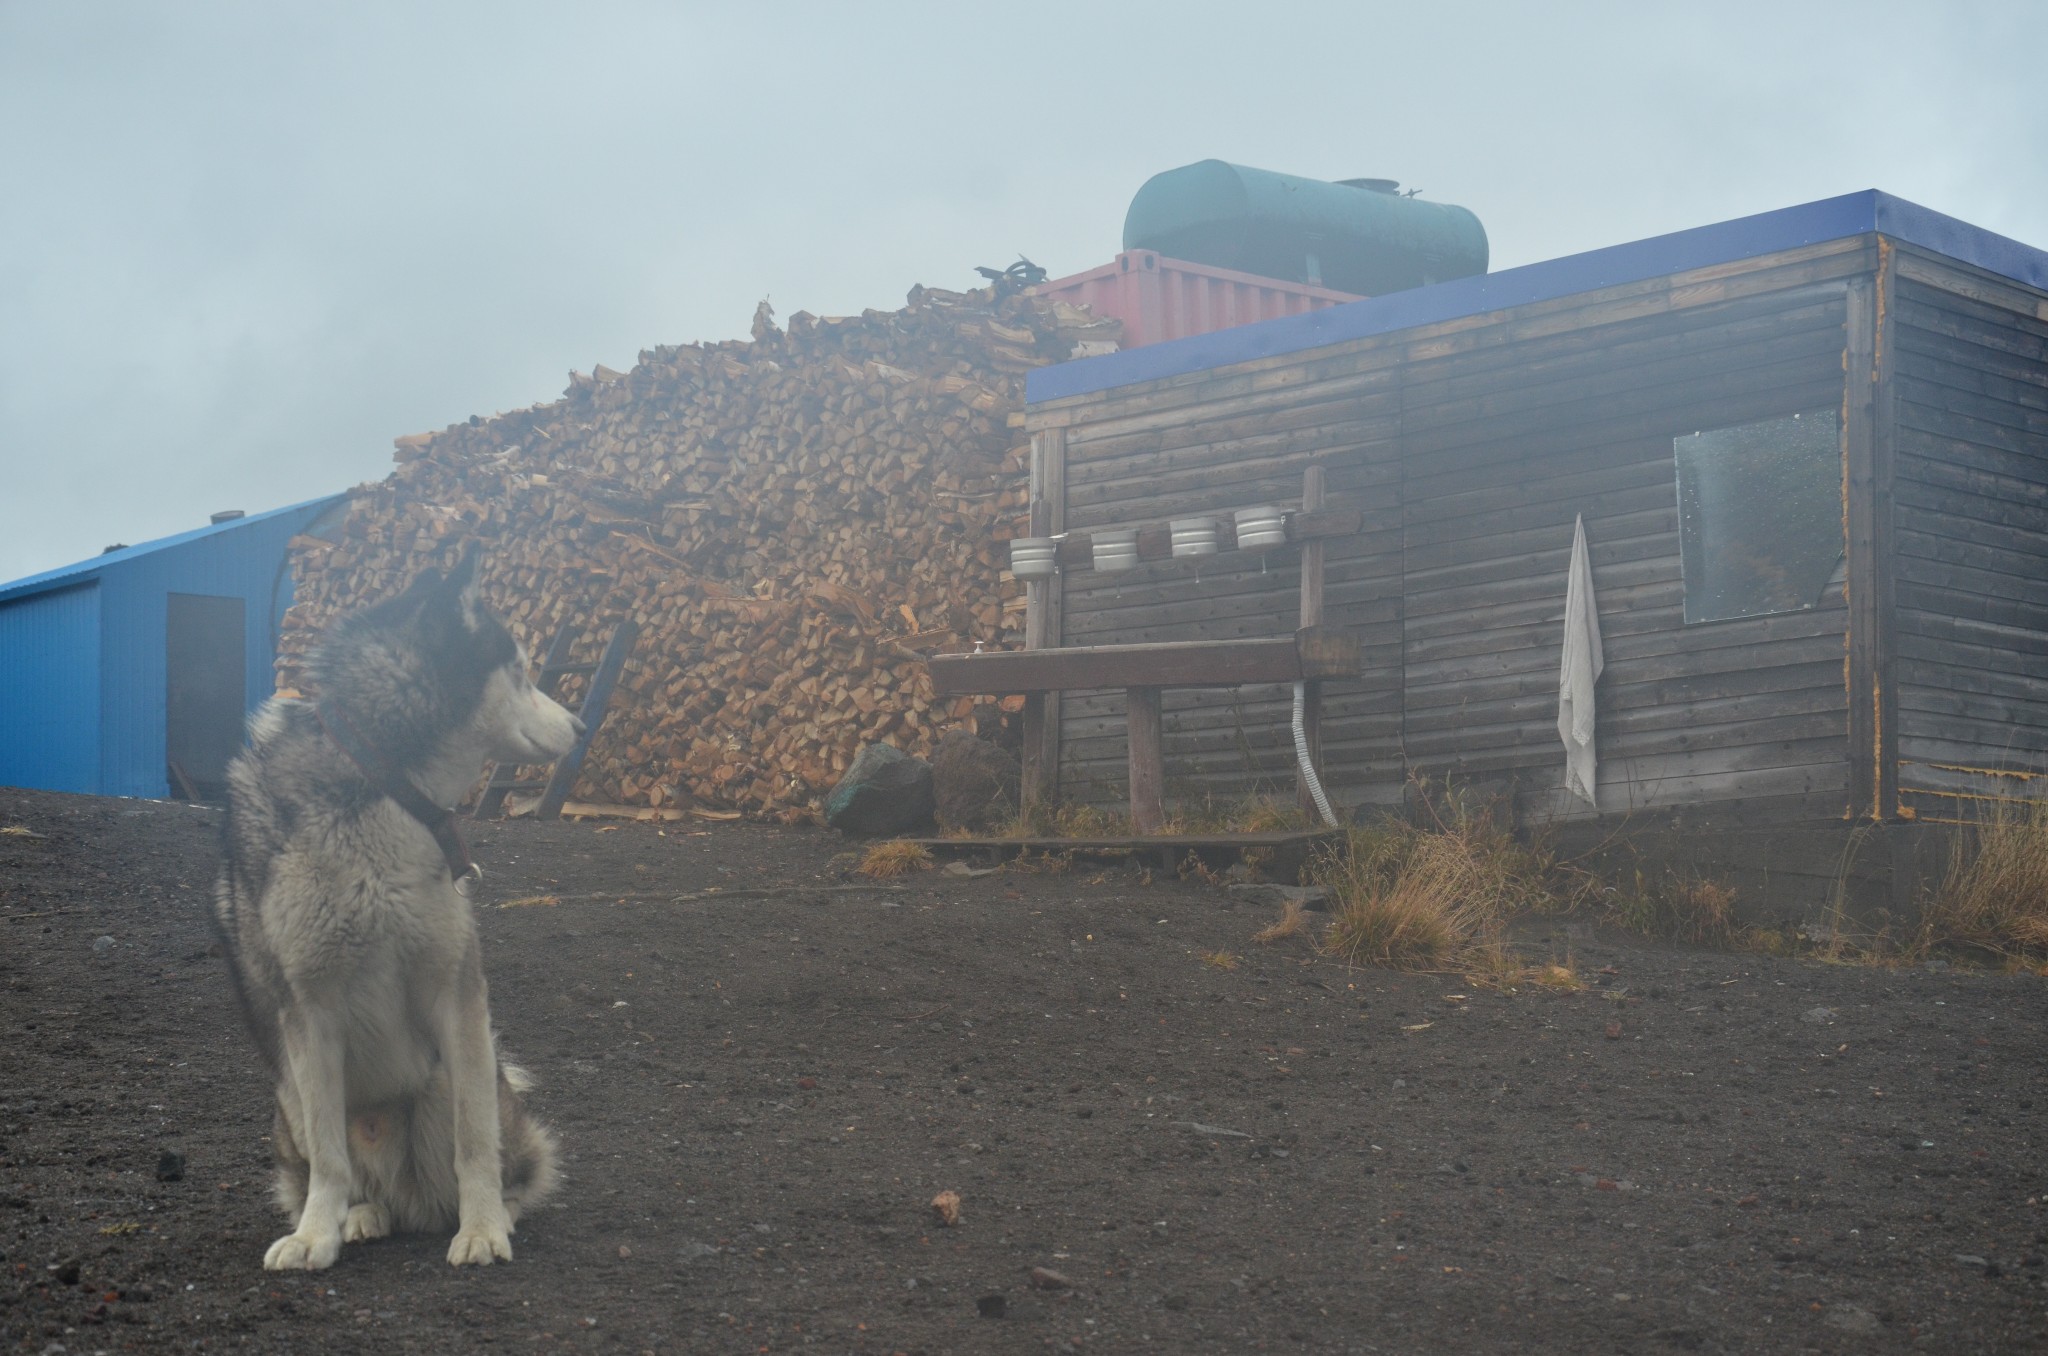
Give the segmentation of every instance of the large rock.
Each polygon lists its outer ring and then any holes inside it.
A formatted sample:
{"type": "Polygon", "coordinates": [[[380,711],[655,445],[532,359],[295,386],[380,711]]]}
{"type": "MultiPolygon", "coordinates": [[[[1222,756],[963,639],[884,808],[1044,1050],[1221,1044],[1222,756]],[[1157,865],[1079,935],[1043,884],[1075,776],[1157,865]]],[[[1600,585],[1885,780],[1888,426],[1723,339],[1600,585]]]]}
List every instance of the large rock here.
{"type": "Polygon", "coordinates": [[[826,800],[826,824],[849,834],[887,834],[900,833],[929,823],[934,809],[933,772],[931,765],[888,744],[872,744],[864,748],[826,800]]]}
{"type": "Polygon", "coordinates": [[[1020,804],[1021,768],[1016,758],[1007,751],[962,729],[953,729],[943,736],[931,759],[936,820],[943,829],[988,829],[1015,816],[1020,804]]]}

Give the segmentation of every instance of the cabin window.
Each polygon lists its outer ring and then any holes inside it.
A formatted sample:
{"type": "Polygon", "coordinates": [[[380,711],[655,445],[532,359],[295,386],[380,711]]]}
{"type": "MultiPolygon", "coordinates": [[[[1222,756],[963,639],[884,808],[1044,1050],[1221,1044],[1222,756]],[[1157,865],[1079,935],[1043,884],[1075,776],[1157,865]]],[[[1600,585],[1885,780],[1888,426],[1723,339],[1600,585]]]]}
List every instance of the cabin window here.
{"type": "Polygon", "coordinates": [[[1826,409],[1674,437],[1686,624],[1809,609],[1818,604],[1843,555],[1843,504],[1838,410],[1826,409]]]}

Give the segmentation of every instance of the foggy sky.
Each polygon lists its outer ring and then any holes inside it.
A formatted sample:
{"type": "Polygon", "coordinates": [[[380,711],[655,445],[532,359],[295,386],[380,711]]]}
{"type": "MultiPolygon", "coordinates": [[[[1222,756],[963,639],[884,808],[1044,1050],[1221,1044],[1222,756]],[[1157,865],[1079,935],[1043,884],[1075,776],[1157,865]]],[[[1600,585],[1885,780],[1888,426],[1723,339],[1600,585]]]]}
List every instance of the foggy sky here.
{"type": "Polygon", "coordinates": [[[2048,246],[2048,101],[2039,97],[2048,3],[1402,4],[874,4],[108,3],[97,0],[0,0],[0,581],[204,524],[210,510],[274,508],[387,474],[392,437],[557,397],[571,368],[630,367],[643,347],[744,335],[756,301],[828,315],[898,307],[912,283],[961,288],[1022,252],[1060,276],[1113,258],[1129,198],[1150,174],[1208,156],[1319,178],[1389,176],[1480,214],[1497,269],[1874,186],[2033,245],[2048,246]]]}

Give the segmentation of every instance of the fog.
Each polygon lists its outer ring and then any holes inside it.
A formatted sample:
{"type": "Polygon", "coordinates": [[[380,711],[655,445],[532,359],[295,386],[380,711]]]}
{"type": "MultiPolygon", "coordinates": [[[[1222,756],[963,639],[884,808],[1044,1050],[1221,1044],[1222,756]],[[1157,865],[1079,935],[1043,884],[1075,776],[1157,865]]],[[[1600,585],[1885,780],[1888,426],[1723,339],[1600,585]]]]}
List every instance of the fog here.
{"type": "Polygon", "coordinates": [[[1060,276],[1113,258],[1129,198],[1150,174],[1208,156],[1315,177],[1386,176],[1479,213],[1501,268],[1874,186],[2036,246],[2048,243],[2048,101],[2039,96],[2048,7],[2032,3],[1609,5],[1130,4],[920,5],[90,3],[0,0],[0,581],[203,524],[214,509],[269,509],[387,474],[393,437],[558,396],[571,368],[628,368],[646,346],[742,336],[757,301],[828,315],[899,306],[912,283],[961,288],[1022,252],[1060,276]]]}

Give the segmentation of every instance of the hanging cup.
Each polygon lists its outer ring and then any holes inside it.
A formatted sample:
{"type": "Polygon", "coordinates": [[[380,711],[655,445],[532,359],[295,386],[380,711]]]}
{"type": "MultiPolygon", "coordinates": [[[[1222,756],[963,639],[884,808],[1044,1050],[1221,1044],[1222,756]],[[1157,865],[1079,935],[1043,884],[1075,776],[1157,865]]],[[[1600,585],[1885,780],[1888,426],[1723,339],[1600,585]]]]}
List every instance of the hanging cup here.
{"type": "Polygon", "coordinates": [[[1242,550],[1265,550],[1286,544],[1285,514],[1282,510],[1271,506],[1259,506],[1237,510],[1234,515],[1238,547],[1242,550]]]}
{"type": "Polygon", "coordinates": [[[1058,542],[1053,538],[1024,537],[1010,540],[1010,561],[1012,574],[1019,579],[1034,579],[1052,577],[1057,571],[1058,542]]]}
{"type": "Polygon", "coordinates": [[[1215,519],[1207,517],[1170,520],[1172,556],[1177,558],[1212,555],[1218,552],[1218,527],[1215,519]]]}
{"type": "Polygon", "coordinates": [[[1119,572],[1133,569],[1138,563],[1138,531],[1134,529],[1113,529],[1092,533],[1092,569],[1097,572],[1119,572]]]}

